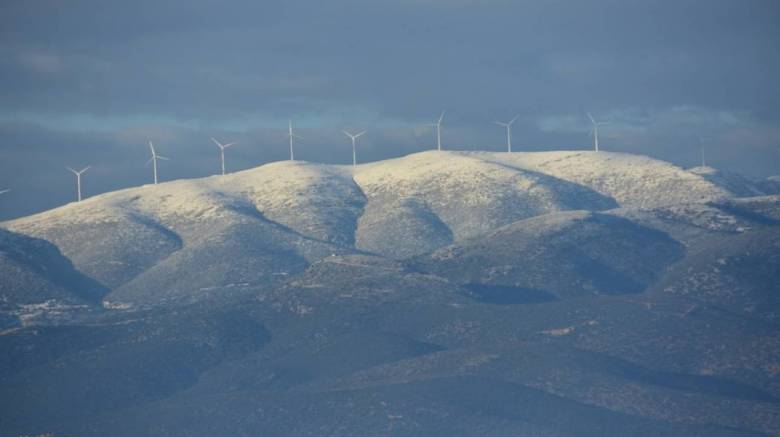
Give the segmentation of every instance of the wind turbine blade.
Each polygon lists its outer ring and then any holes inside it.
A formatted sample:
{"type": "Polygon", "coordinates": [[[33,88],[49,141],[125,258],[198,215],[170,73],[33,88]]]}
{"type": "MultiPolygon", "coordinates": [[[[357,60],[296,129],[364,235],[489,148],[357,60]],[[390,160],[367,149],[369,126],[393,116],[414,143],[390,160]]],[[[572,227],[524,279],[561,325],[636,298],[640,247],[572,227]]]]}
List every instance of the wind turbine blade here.
{"type": "Polygon", "coordinates": [[[234,143],[229,143],[222,146],[222,148],[227,148],[237,144],[237,142],[232,142],[234,143]]]}
{"type": "Polygon", "coordinates": [[[443,120],[445,115],[446,111],[442,111],[442,112],[438,120],[438,121],[437,125],[442,123],[443,120]]]}
{"type": "Polygon", "coordinates": [[[589,112],[585,114],[587,115],[587,116],[593,124],[597,124],[596,120],[594,119],[592,115],[589,112]]]}
{"type": "Polygon", "coordinates": [[[9,192],[12,190],[10,189],[2,189],[4,190],[0,190],[0,194],[4,194],[9,192]]]}
{"type": "Polygon", "coordinates": [[[294,138],[303,139],[305,138],[297,134],[293,133],[292,135],[294,138]]]}
{"type": "Polygon", "coordinates": [[[357,138],[365,134],[368,131],[362,131],[354,136],[356,137],[357,138]]]}
{"type": "Polygon", "coordinates": [[[155,150],[152,142],[150,141],[149,140],[149,145],[151,152],[154,157],[155,154],[155,150]]]}
{"type": "Polygon", "coordinates": [[[145,164],[145,166],[148,166],[155,158],[154,156],[148,160],[145,164]]]}
{"type": "Polygon", "coordinates": [[[163,156],[157,155],[156,158],[159,159],[165,160],[169,160],[171,159],[163,156]]]}
{"type": "Polygon", "coordinates": [[[73,169],[69,167],[66,167],[66,169],[75,174],[78,174],[78,172],[73,169]]]}
{"type": "Polygon", "coordinates": [[[88,166],[79,171],[79,174],[86,172],[91,166],[88,166]]]}
{"type": "Polygon", "coordinates": [[[519,117],[520,115],[518,114],[510,120],[508,124],[508,125],[512,125],[519,117]]]}
{"type": "Polygon", "coordinates": [[[494,124],[505,127],[507,126],[507,124],[502,122],[497,121],[493,121],[494,124]]]}
{"type": "Polygon", "coordinates": [[[343,133],[347,136],[351,138],[352,138],[352,134],[351,134],[347,131],[346,130],[342,130],[343,133]]]}
{"type": "Polygon", "coordinates": [[[218,147],[222,148],[223,146],[219,141],[212,137],[211,140],[212,138],[212,140],[218,147]]]}

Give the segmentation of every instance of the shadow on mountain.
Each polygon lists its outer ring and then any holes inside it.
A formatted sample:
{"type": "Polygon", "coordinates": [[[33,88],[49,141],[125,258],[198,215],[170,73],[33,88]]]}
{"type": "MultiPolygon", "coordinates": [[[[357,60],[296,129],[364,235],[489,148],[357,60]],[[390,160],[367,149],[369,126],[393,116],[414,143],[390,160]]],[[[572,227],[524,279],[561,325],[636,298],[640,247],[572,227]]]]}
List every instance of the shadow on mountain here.
{"type": "MultiPolygon", "coordinates": [[[[571,248],[573,255],[571,259],[572,271],[579,276],[587,279],[586,283],[591,285],[601,293],[613,295],[641,293],[645,288],[647,284],[642,284],[631,278],[631,276],[624,274],[605,263],[599,261],[590,257],[585,253],[578,253],[577,249],[571,248]]],[[[582,287],[581,290],[587,292],[586,287],[582,287]]]]}
{"type": "MultiPolygon", "coordinates": [[[[541,290],[562,299],[596,295],[634,294],[642,292],[658,278],[667,268],[685,255],[685,247],[664,233],[612,215],[580,211],[565,211],[519,221],[477,238],[461,241],[414,260],[415,267],[462,284],[484,284],[488,287],[519,287],[518,290],[541,290]]],[[[486,288],[483,295],[501,300],[514,294],[527,294],[532,298],[540,293],[513,293],[508,290],[486,288]]]]}
{"type": "Polygon", "coordinates": [[[271,334],[262,323],[251,316],[234,310],[220,310],[202,308],[173,315],[165,313],[138,313],[136,318],[113,324],[97,325],[87,329],[79,327],[43,327],[28,335],[0,337],[0,349],[8,355],[2,365],[13,370],[3,375],[3,395],[0,399],[0,411],[4,412],[1,430],[3,435],[27,434],[36,429],[77,417],[84,418],[117,409],[126,408],[162,399],[189,388],[197,383],[202,373],[225,360],[231,360],[260,350],[271,340],[271,334]]]}
{"type": "Polygon", "coordinates": [[[20,304],[37,303],[52,299],[59,299],[68,302],[84,302],[97,303],[109,290],[97,281],[83,274],[75,268],[69,259],[64,256],[56,246],[44,240],[0,229],[0,275],[3,279],[0,283],[0,295],[4,295],[7,302],[20,304]]]}
{"type": "Polygon", "coordinates": [[[721,377],[704,375],[696,375],[654,370],[625,360],[596,353],[586,353],[592,357],[584,365],[591,366],[594,370],[611,374],[627,380],[632,380],[643,385],[653,385],[683,391],[716,396],[762,402],[780,403],[780,399],[767,392],[754,387],[721,377]]]}
{"type": "Polygon", "coordinates": [[[502,305],[529,304],[543,303],[557,300],[557,297],[553,294],[543,290],[528,288],[498,285],[475,283],[465,285],[470,295],[481,302],[502,305]]]}
{"type": "Polygon", "coordinates": [[[709,205],[725,212],[746,220],[755,222],[762,225],[773,226],[780,224],[780,220],[768,216],[752,209],[750,204],[746,202],[739,202],[730,200],[713,203],[709,203],[709,205]]]}

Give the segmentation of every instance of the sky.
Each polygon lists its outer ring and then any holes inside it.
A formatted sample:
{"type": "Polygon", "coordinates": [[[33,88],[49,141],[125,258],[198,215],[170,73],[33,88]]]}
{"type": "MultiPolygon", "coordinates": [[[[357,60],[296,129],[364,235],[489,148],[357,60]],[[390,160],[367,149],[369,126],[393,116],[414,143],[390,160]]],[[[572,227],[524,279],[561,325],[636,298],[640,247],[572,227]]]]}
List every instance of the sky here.
{"type": "Polygon", "coordinates": [[[229,172],[288,158],[287,123],[292,118],[297,130],[296,159],[345,165],[351,161],[351,145],[341,129],[368,130],[359,142],[358,161],[387,159],[435,147],[430,124],[445,110],[443,147],[453,150],[505,150],[505,130],[491,122],[519,117],[513,128],[514,151],[592,149],[586,112],[611,123],[600,130],[602,150],[644,154],[690,168],[700,163],[702,148],[707,165],[756,177],[780,175],[780,3],[775,0],[407,0],[385,1],[358,0],[168,1],[42,1],[6,0],[0,3],[0,185],[13,191],[0,195],[0,221],[67,204],[75,198],[75,177],[64,168],[92,166],[83,177],[84,196],[151,182],[147,141],[154,141],[160,153],[172,159],[160,164],[160,180],[206,176],[219,172],[219,151],[209,138],[239,143],[227,152],[229,172]]]}

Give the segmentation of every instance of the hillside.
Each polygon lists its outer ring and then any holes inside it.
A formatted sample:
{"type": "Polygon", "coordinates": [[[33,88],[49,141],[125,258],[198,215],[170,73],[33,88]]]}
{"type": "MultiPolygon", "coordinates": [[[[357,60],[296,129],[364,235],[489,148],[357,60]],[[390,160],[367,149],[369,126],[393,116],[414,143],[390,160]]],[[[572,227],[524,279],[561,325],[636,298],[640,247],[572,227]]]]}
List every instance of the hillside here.
{"type": "Polygon", "coordinates": [[[151,185],[109,193],[4,224],[9,230],[51,242],[82,272],[112,291],[106,300],[133,304],[187,301],[226,290],[238,291],[277,282],[328,255],[363,251],[398,259],[411,258],[521,220],[558,211],[577,210],[601,211],[618,207],[656,206],[690,200],[711,200],[730,196],[724,188],[670,164],[647,158],[613,153],[553,152],[508,154],[488,153],[424,152],[397,159],[361,165],[355,168],[298,162],[278,162],[234,174],[151,185]]]}
{"type": "Polygon", "coordinates": [[[763,182],[703,169],[687,170],[647,157],[610,153],[574,152],[511,153],[428,152],[352,167],[283,161],[228,175],[150,185],[108,193],[39,214],[3,223],[0,232],[0,397],[1,435],[356,435],[731,436],[780,435],[780,233],[780,196],[768,194],[763,182]]]}

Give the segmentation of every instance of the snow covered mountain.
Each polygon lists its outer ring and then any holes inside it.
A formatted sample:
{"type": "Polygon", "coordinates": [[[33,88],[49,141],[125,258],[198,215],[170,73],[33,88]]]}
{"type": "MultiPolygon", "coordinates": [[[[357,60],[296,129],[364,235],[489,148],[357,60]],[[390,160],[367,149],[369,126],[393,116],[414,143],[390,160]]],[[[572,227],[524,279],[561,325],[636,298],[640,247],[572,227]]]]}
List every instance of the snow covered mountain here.
{"type": "Polygon", "coordinates": [[[517,221],[558,211],[577,210],[601,211],[621,207],[649,207],[723,199],[734,195],[729,184],[721,184],[667,163],[640,156],[595,152],[491,153],[422,152],[402,158],[362,165],[355,168],[299,162],[280,162],[229,175],[151,185],[114,192],[4,224],[11,231],[52,242],[84,274],[111,290],[106,300],[130,303],[193,300],[223,289],[242,290],[277,282],[305,269],[312,262],[334,254],[367,252],[399,259],[420,255],[468,238],[472,238],[517,221]]]}
{"type": "Polygon", "coordinates": [[[766,183],[706,169],[687,170],[648,157],[602,152],[489,153],[485,152],[426,152],[352,167],[283,161],[228,175],[150,185],[108,193],[0,225],[0,381],[0,434],[127,435],[303,434],[500,435],[780,435],[780,236],[780,199],[766,183]]]}

